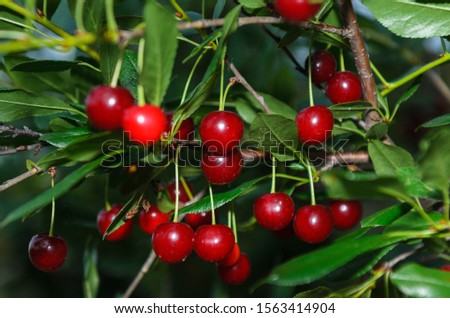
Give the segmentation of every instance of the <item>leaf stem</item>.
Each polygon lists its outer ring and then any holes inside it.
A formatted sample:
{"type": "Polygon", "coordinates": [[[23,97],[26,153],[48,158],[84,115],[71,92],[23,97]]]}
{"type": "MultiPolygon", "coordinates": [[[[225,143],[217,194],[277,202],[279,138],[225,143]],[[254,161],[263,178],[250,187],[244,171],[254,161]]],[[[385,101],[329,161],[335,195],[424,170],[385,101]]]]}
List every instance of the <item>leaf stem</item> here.
{"type": "Polygon", "coordinates": [[[272,180],[271,189],[271,193],[275,193],[276,191],[276,170],[277,162],[275,157],[273,155],[272,157],[272,180]]]}
{"type": "Polygon", "coordinates": [[[175,198],[174,217],[173,222],[178,222],[179,204],[179,197],[180,193],[179,184],[179,171],[178,160],[181,148],[182,147],[178,145],[176,149],[174,161],[175,167],[175,198]]]}
{"type": "Polygon", "coordinates": [[[184,101],[185,102],[190,84],[197,68],[200,62],[204,56],[206,52],[205,50],[197,59],[192,68],[188,78],[185,85],[182,97],[180,103],[180,105],[183,105],[184,101]]]}
{"type": "Polygon", "coordinates": [[[214,202],[213,193],[211,183],[208,183],[209,187],[209,191],[211,207],[212,219],[212,225],[215,225],[216,223],[215,213],[214,202]]]}
{"type": "Polygon", "coordinates": [[[298,177],[285,174],[281,173],[276,173],[276,175],[274,176],[282,178],[296,181],[301,182],[309,182],[309,179],[305,178],[298,177]]]}
{"type": "Polygon", "coordinates": [[[389,83],[384,77],[375,65],[370,61],[370,65],[373,72],[378,78],[382,83],[386,87],[390,85],[389,83]]]}
{"type": "MultiPolygon", "coordinates": [[[[138,54],[137,65],[138,69],[138,73],[141,75],[143,71],[144,55],[145,39],[141,38],[139,42],[138,54]]],[[[144,88],[141,83],[141,81],[139,81],[139,83],[137,87],[137,92],[138,106],[144,106],[145,104],[145,95],[144,88]]]]}

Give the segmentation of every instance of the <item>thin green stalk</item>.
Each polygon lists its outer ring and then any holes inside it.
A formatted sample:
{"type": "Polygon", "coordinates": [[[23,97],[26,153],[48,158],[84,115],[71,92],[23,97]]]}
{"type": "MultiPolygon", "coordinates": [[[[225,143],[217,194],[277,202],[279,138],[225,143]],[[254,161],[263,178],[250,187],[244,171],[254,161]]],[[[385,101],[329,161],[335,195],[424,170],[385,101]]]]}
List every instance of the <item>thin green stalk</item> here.
{"type": "MultiPolygon", "coordinates": [[[[180,19],[188,22],[192,22],[192,20],[184,10],[177,2],[176,0],[170,0],[170,2],[174,9],[181,15],[180,19]]],[[[208,36],[204,29],[198,29],[197,32],[201,35],[204,40],[208,36]]]]}
{"type": "Polygon", "coordinates": [[[278,177],[282,178],[296,181],[301,182],[309,182],[309,179],[305,178],[298,177],[285,174],[281,173],[276,173],[276,177],[278,177]]]}
{"type": "Polygon", "coordinates": [[[313,86],[312,83],[312,39],[312,34],[314,33],[311,33],[311,36],[309,40],[309,49],[308,68],[308,81],[309,97],[310,107],[314,106],[313,86]]]}
{"type": "Polygon", "coordinates": [[[420,76],[426,72],[436,67],[446,63],[450,61],[450,53],[444,53],[440,58],[433,61],[425,65],[397,81],[393,83],[388,84],[388,87],[381,92],[382,97],[387,95],[393,91],[409,82],[420,76]]]}
{"type": "Polygon", "coordinates": [[[312,173],[312,169],[310,163],[309,163],[306,165],[307,167],[308,174],[310,186],[311,198],[311,205],[316,205],[315,191],[314,186],[314,181],[312,173]]]}
{"type": "Polygon", "coordinates": [[[86,0],[79,0],[76,2],[75,11],[75,20],[78,31],[82,33],[85,33],[86,31],[84,24],[83,17],[83,11],[86,0]]]}
{"type": "Polygon", "coordinates": [[[222,111],[224,110],[224,105],[225,103],[223,102],[224,96],[224,85],[225,67],[225,54],[226,48],[224,48],[223,59],[222,57],[221,64],[221,73],[220,88],[220,92],[219,99],[220,103],[219,110],[222,111]]]}
{"type": "MultiPolygon", "coordinates": [[[[143,69],[144,57],[144,53],[145,39],[143,38],[139,40],[138,57],[137,61],[138,73],[142,75],[143,69]]],[[[140,82],[139,83],[137,87],[137,93],[138,105],[140,106],[144,106],[145,104],[145,95],[144,88],[140,82]]]]}
{"type": "Polygon", "coordinates": [[[385,87],[389,86],[390,85],[389,83],[384,77],[375,65],[371,62],[370,61],[370,65],[373,72],[375,74],[385,87]]]}
{"type": "Polygon", "coordinates": [[[179,144],[176,149],[174,161],[175,167],[175,198],[174,217],[173,222],[178,222],[179,204],[179,193],[180,195],[179,186],[179,171],[178,160],[181,147],[179,144]]]}
{"type": "Polygon", "coordinates": [[[119,31],[114,12],[114,0],[106,0],[105,3],[106,20],[107,26],[107,33],[109,38],[113,43],[117,43],[119,38],[119,31]]]}
{"type": "Polygon", "coordinates": [[[44,18],[48,18],[48,0],[44,0],[43,3],[43,10],[44,18]]]}
{"type": "Polygon", "coordinates": [[[225,107],[227,96],[231,87],[234,86],[235,82],[234,81],[230,81],[226,88],[224,93],[223,98],[220,103],[219,109],[223,111],[225,108],[225,107]]]}
{"type": "Polygon", "coordinates": [[[390,272],[388,271],[389,272],[385,272],[384,277],[384,284],[385,298],[390,298],[389,286],[390,272]]]}
{"type": "MultiPolygon", "coordinates": [[[[54,231],[55,211],[56,206],[55,202],[55,198],[56,197],[52,196],[52,204],[51,219],[49,233],[50,238],[52,235],[53,237],[54,231]]],[[[55,177],[53,173],[51,173],[51,186],[53,190],[54,188],[55,183],[54,181],[55,177]]]]}
{"type": "Polygon", "coordinates": [[[105,187],[104,194],[104,200],[105,208],[107,211],[111,210],[111,205],[109,201],[109,174],[107,174],[106,177],[105,187]]]}
{"type": "Polygon", "coordinates": [[[185,85],[182,97],[180,102],[180,106],[181,105],[185,102],[190,84],[197,68],[200,62],[204,56],[206,52],[204,51],[197,59],[191,70],[191,71],[185,85]]]}
{"type": "Polygon", "coordinates": [[[190,188],[189,187],[184,177],[182,176],[180,176],[180,180],[183,187],[183,188],[188,196],[189,200],[192,200],[193,199],[193,195],[190,188]]]}
{"type": "Polygon", "coordinates": [[[120,50],[119,56],[116,64],[115,67],[113,75],[111,79],[111,84],[110,82],[111,87],[117,87],[120,76],[121,69],[122,67],[124,54],[124,50],[120,50]]]}
{"type": "Polygon", "coordinates": [[[191,40],[181,35],[177,36],[177,39],[184,42],[188,43],[196,47],[200,46],[201,45],[196,42],[191,40]]]}
{"type": "Polygon", "coordinates": [[[209,191],[211,207],[212,219],[212,225],[215,225],[216,223],[215,213],[214,202],[213,193],[211,183],[209,183],[209,191]]]}
{"type": "Polygon", "coordinates": [[[237,226],[235,213],[233,210],[232,215],[232,228],[234,235],[235,239],[235,243],[238,243],[238,239],[237,226]]]}
{"type": "Polygon", "coordinates": [[[276,168],[277,162],[275,157],[273,155],[272,158],[272,178],[271,193],[275,193],[276,191],[276,168]]]}
{"type": "Polygon", "coordinates": [[[434,221],[426,212],[423,208],[418,198],[416,196],[414,199],[416,204],[414,205],[415,209],[422,217],[423,218],[431,224],[433,224],[434,226],[438,226],[437,225],[434,221]]]}
{"type": "Polygon", "coordinates": [[[341,48],[340,53],[340,57],[339,55],[340,61],[340,69],[341,71],[345,71],[345,62],[343,50],[341,48]]]}
{"type": "Polygon", "coordinates": [[[448,52],[447,47],[445,41],[446,40],[442,37],[440,37],[441,42],[444,54],[447,54],[448,52]]]}
{"type": "Polygon", "coordinates": [[[444,216],[447,222],[449,222],[450,206],[450,202],[449,195],[448,191],[443,191],[443,200],[444,216]]]}

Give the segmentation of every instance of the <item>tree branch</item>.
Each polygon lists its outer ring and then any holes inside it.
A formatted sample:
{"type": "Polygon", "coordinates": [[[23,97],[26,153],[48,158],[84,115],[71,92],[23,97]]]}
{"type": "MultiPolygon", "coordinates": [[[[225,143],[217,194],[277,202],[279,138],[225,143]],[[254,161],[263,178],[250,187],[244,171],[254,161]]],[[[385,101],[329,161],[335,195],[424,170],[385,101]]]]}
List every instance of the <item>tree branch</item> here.
{"type": "Polygon", "coordinates": [[[0,133],[12,133],[13,135],[12,137],[14,138],[18,136],[24,136],[35,137],[37,138],[42,136],[43,134],[39,132],[34,131],[24,125],[23,129],[12,127],[14,126],[0,124],[0,133]]]}
{"type": "Polygon", "coordinates": [[[4,182],[4,183],[0,185],[0,192],[4,191],[9,188],[33,176],[43,171],[42,170],[42,169],[38,167],[33,167],[32,169],[14,178],[4,182]]]}
{"type": "Polygon", "coordinates": [[[156,259],[156,255],[153,250],[152,250],[149,256],[134,279],[130,285],[127,289],[123,296],[123,298],[129,298],[131,295],[135,290],[144,277],[145,275],[149,270],[152,265],[156,259]]]}
{"type": "Polygon", "coordinates": [[[40,150],[44,145],[43,143],[35,143],[37,144],[28,145],[24,145],[9,149],[8,148],[4,149],[6,150],[0,151],[0,156],[4,156],[16,153],[30,150],[34,150],[34,155],[36,155],[38,154],[40,150]]]}

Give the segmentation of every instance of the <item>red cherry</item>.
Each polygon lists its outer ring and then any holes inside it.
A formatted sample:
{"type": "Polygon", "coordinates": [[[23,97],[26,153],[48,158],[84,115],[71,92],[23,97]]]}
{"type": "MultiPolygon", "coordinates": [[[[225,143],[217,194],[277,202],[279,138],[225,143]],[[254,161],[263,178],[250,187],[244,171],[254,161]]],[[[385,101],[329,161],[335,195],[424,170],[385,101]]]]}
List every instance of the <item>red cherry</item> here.
{"type": "Polygon", "coordinates": [[[170,222],[170,214],[161,212],[156,206],[152,205],[147,211],[143,210],[139,213],[138,219],[140,227],[142,231],[149,234],[153,234],[157,226],[163,223],[170,222]]]}
{"type": "Polygon", "coordinates": [[[322,105],[317,105],[304,109],[297,114],[296,121],[298,132],[298,136],[300,141],[310,145],[319,144],[323,142],[331,135],[333,128],[334,124],[334,120],[332,112],[326,107],[322,105]]]}
{"type": "MultiPolygon", "coordinates": [[[[193,140],[195,136],[194,135],[195,125],[193,119],[189,117],[181,122],[181,124],[178,130],[174,135],[173,137],[176,139],[183,140],[193,140]]],[[[168,135],[171,132],[173,123],[173,112],[166,112],[167,122],[166,126],[165,131],[168,135]]]]}
{"type": "MultiPolygon", "coordinates": [[[[184,203],[189,202],[191,199],[188,194],[183,185],[180,181],[179,183],[179,202],[184,203]]],[[[175,202],[176,196],[176,185],[174,181],[167,186],[167,190],[170,198],[173,202],[175,202]]],[[[186,181],[186,183],[191,193],[191,195],[194,195],[194,190],[192,185],[190,182],[186,181]]]]}
{"type": "Polygon", "coordinates": [[[234,113],[226,111],[215,111],[206,115],[200,123],[199,132],[201,138],[207,151],[214,153],[225,153],[230,151],[237,147],[243,136],[244,130],[244,126],[240,117],[234,113]]]}
{"type": "Polygon", "coordinates": [[[362,95],[362,88],[360,80],[358,76],[352,72],[348,71],[344,71],[342,72],[338,72],[333,75],[328,82],[326,90],[326,94],[331,101],[335,104],[345,103],[357,101],[361,99],[362,95]]]}
{"type": "Polygon", "coordinates": [[[153,105],[146,105],[142,107],[132,107],[127,109],[124,114],[122,123],[124,132],[128,135],[129,139],[134,142],[141,145],[149,146],[159,141],[161,136],[165,129],[167,120],[163,111],[159,108],[153,105]]]}
{"type": "Polygon", "coordinates": [[[313,3],[309,0],[275,0],[275,8],[278,13],[284,18],[291,21],[297,22],[310,20],[319,10],[322,4],[323,3],[313,3]]]}
{"type": "Polygon", "coordinates": [[[199,228],[200,226],[205,225],[211,224],[212,220],[212,215],[211,211],[207,212],[195,213],[186,214],[184,221],[188,224],[195,230],[199,228]]]}
{"type": "Polygon", "coordinates": [[[237,262],[239,259],[241,254],[240,249],[238,243],[235,243],[234,246],[231,251],[225,258],[218,262],[219,265],[224,267],[228,267],[232,266],[237,263],[237,262]]]}
{"type": "Polygon", "coordinates": [[[206,261],[213,262],[217,262],[225,258],[230,253],[234,246],[235,242],[235,238],[233,232],[229,227],[222,224],[216,224],[214,225],[204,225],[197,229],[195,236],[195,251],[200,258],[206,261]]]}
{"type": "Polygon", "coordinates": [[[323,205],[314,205],[310,206],[306,206],[299,209],[296,213],[293,224],[295,232],[298,238],[306,242],[311,243],[318,243],[324,241],[328,237],[331,232],[333,225],[333,221],[331,212],[329,208],[323,205]]]}
{"type": "MultiPolygon", "coordinates": [[[[118,213],[119,213],[123,206],[119,204],[115,205],[109,210],[102,209],[97,217],[97,227],[101,235],[103,235],[118,213]]],[[[125,238],[130,234],[133,227],[133,221],[132,219],[125,221],[126,222],[114,231],[106,236],[105,238],[110,241],[116,241],[121,240],[125,238]]]]}
{"type": "Polygon", "coordinates": [[[440,270],[450,272],[450,264],[446,264],[448,265],[444,265],[440,267],[440,270]]]}
{"type": "Polygon", "coordinates": [[[217,269],[220,277],[226,284],[235,285],[239,285],[244,283],[249,277],[251,273],[251,264],[249,259],[246,254],[241,254],[239,260],[232,266],[226,266],[218,265],[217,269]]]}
{"type": "Polygon", "coordinates": [[[123,113],[126,109],[131,107],[134,102],[133,96],[129,92],[129,91],[122,87],[100,86],[96,86],[90,91],[85,100],[86,108],[86,112],[90,121],[94,127],[100,130],[115,130],[121,128],[123,113]]]}
{"type": "Polygon", "coordinates": [[[194,239],[195,233],[189,225],[183,223],[167,222],[159,225],[154,232],[152,238],[152,245],[155,253],[162,262],[169,263],[177,263],[185,260],[191,253],[194,247],[194,239]]]}
{"type": "Polygon", "coordinates": [[[67,252],[67,245],[64,239],[58,236],[50,236],[47,234],[42,233],[33,236],[29,243],[28,249],[28,253],[30,260],[35,267],[40,270],[46,272],[53,272],[61,268],[66,260],[67,252]]]}
{"type": "Polygon", "coordinates": [[[278,192],[278,193],[265,194],[259,197],[254,203],[253,210],[254,215],[258,223],[262,226],[270,230],[280,230],[287,226],[291,221],[294,215],[295,210],[294,203],[291,197],[285,193],[278,192]]]}
{"type": "Polygon", "coordinates": [[[362,206],[359,201],[351,200],[333,200],[330,205],[330,209],[332,213],[334,223],[334,227],[338,229],[349,229],[357,225],[360,220],[362,216],[362,206]]]}
{"type": "Polygon", "coordinates": [[[201,164],[204,175],[208,181],[215,185],[222,185],[227,184],[233,181],[240,175],[242,168],[242,156],[239,150],[235,149],[235,150],[229,153],[225,154],[219,154],[205,153],[202,158],[202,162],[201,164]]]}
{"type": "MultiPolygon", "coordinates": [[[[336,61],[333,55],[326,51],[316,51],[312,54],[311,67],[311,74],[312,82],[316,84],[320,84],[328,81],[336,72],[336,61]]],[[[307,58],[305,62],[305,69],[308,70],[309,68],[309,58],[307,58]]]]}

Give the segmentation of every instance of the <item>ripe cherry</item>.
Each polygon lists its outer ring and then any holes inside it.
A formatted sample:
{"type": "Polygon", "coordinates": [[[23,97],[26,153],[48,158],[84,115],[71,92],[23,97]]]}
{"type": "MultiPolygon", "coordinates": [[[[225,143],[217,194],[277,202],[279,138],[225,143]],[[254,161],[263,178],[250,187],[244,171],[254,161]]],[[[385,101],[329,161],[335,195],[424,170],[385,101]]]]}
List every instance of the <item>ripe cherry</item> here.
{"type": "Polygon", "coordinates": [[[227,111],[215,111],[206,115],[200,123],[199,132],[201,138],[207,151],[213,153],[225,153],[231,151],[239,145],[239,143],[243,136],[244,130],[244,126],[242,120],[237,114],[227,111]]]}
{"type": "Polygon", "coordinates": [[[235,150],[229,153],[225,154],[220,154],[206,153],[203,155],[201,164],[204,175],[208,181],[215,185],[222,185],[227,184],[231,182],[237,178],[240,174],[242,169],[242,156],[239,150],[235,149],[235,150]]]}
{"type": "Polygon", "coordinates": [[[357,101],[361,99],[362,95],[362,88],[361,83],[359,77],[355,73],[348,71],[344,71],[342,72],[338,72],[333,75],[328,82],[326,90],[326,94],[331,101],[335,104],[345,103],[357,101]]]}
{"type": "Polygon", "coordinates": [[[295,210],[294,203],[291,197],[285,193],[278,192],[276,193],[265,194],[259,197],[254,203],[253,210],[254,215],[258,223],[262,226],[270,230],[280,230],[287,226],[291,221],[294,215],[295,210]]]}
{"type": "MultiPolygon", "coordinates": [[[[173,137],[176,139],[185,140],[193,140],[195,136],[194,135],[195,125],[193,119],[189,117],[181,122],[181,124],[178,130],[174,135],[173,137]]],[[[171,133],[173,122],[173,112],[166,112],[167,122],[165,130],[166,133],[169,134],[171,133]]]]}
{"type": "Polygon", "coordinates": [[[440,267],[440,270],[450,272],[450,264],[446,264],[448,265],[444,265],[440,267]]]}
{"type": "Polygon", "coordinates": [[[228,267],[232,266],[237,263],[237,262],[239,259],[241,254],[239,245],[237,244],[239,243],[235,243],[231,251],[225,258],[218,262],[219,265],[221,266],[228,267]]]}
{"type": "Polygon", "coordinates": [[[299,112],[296,117],[296,121],[298,132],[298,137],[301,142],[311,145],[323,143],[331,134],[333,129],[334,124],[334,120],[332,112],[326,107],[322,105],[317,105],[310,107],[306,108],[299,112]]]}
{"type": "Polygon", "coordinates": [[[28,249],[28,253],[31,263],[38,269],[45,272],[53,272],[57,270],[62,267],[66,259],[67,253],[67,245],[64,239],[58,236],[50,236],[47,234],[42,233],[33,236],[29,243],[28,249]]]}
{"type": "Polygon", "coordinates": [[[122,87],[100,86],[96,86],[90,91],[85,100],[86,108],[86,112],[90,121],[94,127],[100,130],[115,130],[121,128],[122,122],[123,112],[134,104],[133,96],[129,92],[129,91],[122,87]]]}
{"type": "Polygon", "coordinates": [[[235,242],[235,238],[232,230],[228,226],[221,224],[216,224],[214,225],[204,225],[197,229],[195,236],[195,251],[200,258],[206,261],[213,262],[217,262],[225,258],[230,253],[234,246],[235,242]]]}
{"type": "Polygon", "coordinates": [[[235,285],[239,285],[244,283],[250,277],[251,271],[251,264],[249,259],[246,254],[241,254],[240,258],[234,265],[230,266],[226,266],[218,265],[217,268],[220,277],[226,284],[235,285]]]}
{"type": "MultiPolygon", "coordinates": [[[[116,204],[110,210],[102,209],[99,213],[97,217],[97,227],[101,235],[104,235],[107,229],[121,209],[122,209],[122,205],[116,204]]],[[[133,219],[128,220],[118,228],[114,231],[106,236],[105,238],[110,241],[116,241],[121,240],[127,237],[131,233],[133,226],[133,219]]]]}
{"type": "Polygon", "coordinates": [[[295,232],[298,238],[306,242],[311,243],[319,243],[323,241],[328,237],[331,232],[333,225],[333,221],[331,212],[329,208],[323,205],[313,205],[309,206],[305,206],[299,209],[296,213],[293,224],[295,232]]]}
{"type": "Polygon", "coordinates": [[[184,221],[185,222],[191,226],[194,230],[198,229],[200,226],[205,225],[211,224],[212,220],[212,212],[210,211],[208,212],[194,213],[186,214],[184,221]]]}
{"type": "Polygon", "coordinates": [[[275,0],[275,8],[280,15],[284,18],[291,21],[297,22],[310,20],[319,10],[322,4],[320,3],[313,3],[309,0],[275,0]]]}
{"type": "MultiPolygon", "coordinates": [[[[333,55],[326,51],[322,51],[318,50],[320,51],[316,51],[312,54],[311,65],[311,74],[312,82],[316,84],[320,84],[328,81],[336,72],[336,61],[333,55]]],[[[307,58],[305,62],[305,69],[308,70],[309,68],[309,58],[307,58]]]]}
{"type": "Polygon", "coordinates": [[[124,113],[122,124],[124,132],[127,134],[130,140],[140,145],[150,146],[159,140],[166,127],[167,118],[161,109],[153,105],[146,105],[142,107],[135,106],[127,109],[124,113]]]}
{"type": "Polygon", "coordinates": [[[170,217],[169,213],[164,213],[159,210],[156,206],[152,205],[147,211],[143,210],[139,214],[138,220],[140,227],[142,231],[149,234],[153,234],[157,226],[163,223],[170,222],[170,217]]]}
{"type": "MultiPolygon", "coordinates": [[[[186,190],[181,182],[179,182],[179,202],[184,203],[188,202],[191,199],[188,194],[186,190]]],[[[176,196],[176,185],[174,181],[167,186],[167,190],[170,198],[173,202],[175,202],[176,196]]],[[[194,195],[194,190],[192,185],[190,182],[186,181],[186,183],[191,193],[191,195],[194,195]]]]}
{"type": "Polygon", "coordinates": [[[191,253],[194,247],[194,241],[195,233],[189,225],[183,223],[167,222],[159,225],[154,232],[152,238],[152,245],[155,253],[162,262],[169,263],[177,263],[185,260],[191,253]]]}
{"type": "Polygon", "coordinates": [[[334,223],[334,227],[338,229],[349,229],[357,225],[360,220],[362,216],[362,206],[360,202],[355,200],[333,200],[330,205],[330,209],[332,213],[334,223]]]}

